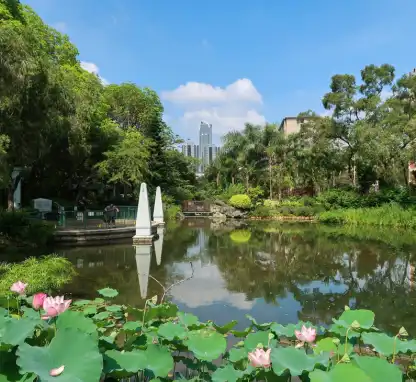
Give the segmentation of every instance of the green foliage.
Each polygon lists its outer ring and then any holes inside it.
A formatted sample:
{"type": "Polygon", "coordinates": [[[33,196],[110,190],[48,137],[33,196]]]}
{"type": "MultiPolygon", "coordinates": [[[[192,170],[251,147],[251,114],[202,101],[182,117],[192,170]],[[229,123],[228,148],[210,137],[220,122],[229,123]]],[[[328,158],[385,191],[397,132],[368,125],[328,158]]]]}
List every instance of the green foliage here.
{"type": "MultiPolygon", "coordinates": [[[[311,323],[301,322],[284,326],[274,322],[260,324],[253,317],[247,316],[252,324],[243,332],[234,331],[235,321],[220,327],[211,322],[200,322],[196,316],[178,311],[177,307],[169,303],[155,305],[149,301],[143,309],[110,304],[102,299],[76,301],[69,310],[60,314],[56,320],[42,321],[27,303],[26,298],[20,298],[20,305],[10,305],[0,313],[0,379],[11,380],[19,373],[27,380],[39,379],[43,381],[73,381],[124,380],[132,376],[138,381],[160,378],[164,380],[183,380],[185,375],[187,380],[203,379],[208,381],[271,380],[288,380],[295,377],[317,382],[368,381],[386,380],[396,382],[414,379],[415,370],[411,363],[402,362],[416,354],[416,341],[403,339],[408,334],[403,327],[396,336],[390,337],[374,327],[374,313],[368,310],[347,310],[337,319],[333,319],[335,325],[328,329],[317,329],[316,346],[312,346],[313,352],[300,343],[295,349],[296,338],[295,332],[304,326],[313,327],[311,323]],[[257,349],[270,350],[269,366],[254,366],[249,363],[248,355],[257,349]],[[227,351],[227,339],[232,336],[243,337],[241,342],[229,346],[227,351]],[[178,363],[183,363],[182,376],[172,373],[178,363]],[[353,337],[367,346],[360,349],[353,348],[353,337]],[[51,371],[60,368],[59,376],[51,376],[51,371]],[[133,316],[141,321],[130,321],[133,316]]],[[[105,287],[99,294],[115,296],[118,292],[105,287]]]]}
{"type": "Polygon", "coordinates": [[[166,207],[165,208],[165,214],[166,220],[172,220],[176,219],[178,215],[182,210],[180,206],[176,205],[170,205],[166,207]]]}
{"type": "Polygon", "coordinates": [[[75,274],[75,270],[73,264],[68,260],[62,257],[52,255],[41,258],[30,258],[20,263],[7,264],[0,267],[0,295],[10,294],[10,287],[17,279],[29,284],[28,291],[34,293],[45,290],[57,290],[69,282],[75,274]]]}
{"type": "Polygon", "coordinates": [[[0,235],[5,236],[20,245],[39,246],[44,246],[52,241],[54,230],[54,226],[42,221],[30,218],[30,213],[13,211],[12,212],[0,210],[0,235]]]}
{"type": "Polygon", "coordinates": [[[252,187],[247,190],[247,194],[250,198],[253,204],[254,204],[262,198],[264,194],[264,190],[259,186],[255,187],[252,187]]]}
{"type": "Polygon", "coordinates": [[[252,205],[252,204],[251,200],[249,196],[245,194],[236,194],[238,195],[234,195],[230,198],[229,203],[232,206],[236,208],[243,209],[250,209],[252,205]]]}
{"type": "Polygon", "coordinates": [[[383,227],[410,228],[416,228],[416,219],[413,209],[404,209],[397,205],[391,204],[393,205],[385,205],[381,207],[373,208],[363,208],[327,211],[319,214],[318,218],[320,222],[330,224],[364,225],[370,225],[383,227]]]}

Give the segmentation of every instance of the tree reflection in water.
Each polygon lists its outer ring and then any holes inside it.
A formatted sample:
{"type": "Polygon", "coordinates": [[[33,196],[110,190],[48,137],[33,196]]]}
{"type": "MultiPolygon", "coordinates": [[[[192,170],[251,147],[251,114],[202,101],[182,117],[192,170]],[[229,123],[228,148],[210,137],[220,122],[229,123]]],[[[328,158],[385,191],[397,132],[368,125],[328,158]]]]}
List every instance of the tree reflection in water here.
{"type": "MultiPolygon", "coordinates": [[[[345,305],[372,309],[376,314],[378,327],[396,332],[403,324],[411,334],[416,335],[416,326],[414,308],[416,293],[412,286],[415,260],[411,234],[376,231],[350,231],[307,224],[269,224],[258,223],[248,224],[235,230],[225,229],[210,230],[208,221],[201,220],[196,223],[187,221],[175,227],[168,227],[164,236],[163,253],[160,266],[156,262],[156,258],[152,256],[150,268],[151,275],[167,286],[189,275],[189,260],[195,263],[195,275],[193,279],[172,289],[171,298],[183,308],[200,315],[202,319],[211,319],[223,321],[227,319],[242,319],[246,313],[260,315],[259,319],[277,320],[283,323],[294,320],[309,320],[318,324],[331,324],[331,318],[343,311],[345,305]]],[[[81,297],[91,297],[95,290],[107,285],[120,290],[119,302],[140,306],[145,302],[140,297],[134,247],[129,244],[98,248],[85,248],[63,251],[75,264],[82,259],[84,266],[78,268],[79,276],[66,289],[81,297]],[[102,266],[88,266],[95,261],[102,266]]],[[[147,291],[148,298],[162,292],[160,286],[150,279],[147,291]]]]}

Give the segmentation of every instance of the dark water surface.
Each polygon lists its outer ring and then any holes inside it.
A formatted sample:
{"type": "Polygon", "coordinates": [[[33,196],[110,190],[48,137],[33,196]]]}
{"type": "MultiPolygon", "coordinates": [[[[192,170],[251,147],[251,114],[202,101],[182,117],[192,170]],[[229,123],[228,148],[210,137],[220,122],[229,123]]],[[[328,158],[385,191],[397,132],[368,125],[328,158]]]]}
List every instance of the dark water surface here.
{"type": "Polygon", "coordinates": [[[376,325],[392,333],[403,325],[412,336],[416,336],[416,294],[414,286],[414,267],[416,260],[416,239],[411,232],[378,231],[365,229],[353,230],[325,227],[309,223],[297,224],[257,223],[243,224],[238,227],[211,227],[210,220],[194,219],[172,226],[168,225],[154,246],[133,247],[131,242],[95,247],[55,249],[58,253],[68,258],[77,267],[78,276],[63,291],[77,298],[96,298],[96,290],[106,286],[116,288],[120,293],[117,302],[142,307],[146,298],[163,294],[162,287],[148,275],[152,276],[166,287],[191,276],[193,267],[193,278],[173,287],[167,296],[182,309],[196,315],[202,320],[212,319],[221,324],[236,319],[243,330],[247,325],[246,313],[251,315],[261,322],[277,321],[283,324],[303,320],[325,325],[342,312],[345,306],[372,309],[376,314],[376,325]]]}

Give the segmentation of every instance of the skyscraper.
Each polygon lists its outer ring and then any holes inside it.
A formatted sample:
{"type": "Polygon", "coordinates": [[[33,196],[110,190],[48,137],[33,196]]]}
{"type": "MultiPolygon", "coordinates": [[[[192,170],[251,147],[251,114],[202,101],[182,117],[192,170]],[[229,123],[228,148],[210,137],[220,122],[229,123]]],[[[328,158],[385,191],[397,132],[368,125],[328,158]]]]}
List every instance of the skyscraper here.
{"type": "Polygon", "coordinates": [[[212,124],[206,123],[208,122],[201,121],[199,131],[199,148],[201,163],[201,167],[200,172],[204,172],[206,168],[211,162],[210,160],[209,149],[212,145],[212,124]]]}

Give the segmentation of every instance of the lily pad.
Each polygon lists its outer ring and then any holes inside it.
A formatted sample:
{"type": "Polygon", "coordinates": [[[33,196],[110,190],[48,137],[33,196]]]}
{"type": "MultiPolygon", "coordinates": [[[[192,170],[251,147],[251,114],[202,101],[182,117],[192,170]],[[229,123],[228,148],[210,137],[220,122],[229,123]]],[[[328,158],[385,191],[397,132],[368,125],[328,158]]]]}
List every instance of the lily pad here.
{"type": "Polygon", "coordinates": [[[281,375],[288,370],[292,376],[299,376],[305,371],[312,371],[315,367],[315,365],[320,364],[326,366],[329,362],[329,356],[325,354],[314,356],[307,355],[304,350],[296,349],[292,347],[282,347],[278,348],[273,348],[271,354],[272,367],[274,372],[278,375],[281,375]]]}
{"type": "Polygon", "coordinates": [[[183,339],[187,334],[187,332],[184,327],[179,324],[175,324],[171,322],[168,322],[161,325],[158,330],[158,335],[167,339],[171,341],[176,337],[176,338],[183,339]]]}
{"type": "Polygon", "coordinates": [[[17,362],[20,368],[21,373],[35,373],[42,382],[51,382],[59,380],[61,382],[97,382],[100,378],[103,365],[103,360],[98,348],[98,343],[93,337],[76,329],[67,328],[56,331],[58,332],[47,347],[39,347],[31,346],[26,343],[20,345],[16,353],[18,357],[17,362]],[[57,368],[64,365],[64,371],[57,377],[50,376],[50,370],[57,368]]]}
{"type": "Polygon", "coordinates": [[[96,332],[97,328],[93,321],[89,318],[85,317],[81,312],[67,310],[63,313],[59,315],[56,323],[58,330],[66,328],[74,328],[87,333],[91,334],[96,332]]]}
{"type": "Polygon", "coordinates": [[[343,326],[344,328],[348,328],[352,326],[356,323],[358,323],[360,328],[365,329],[369,329],[373,326],[374,322],[375,315],[373,311],[362,309],[357,310],[345,310],[339,318],[338,320],[333,319],[334,323],[339,326],[343,326]]]}
{"type": "Polygon", "coordinates": [[[117,290],[110,288],[106,287],[108,288],[105,288],[98,290],[98,293],[102,296],[106,298],[113,298],[117,296],[118,296],[119,292],[117,290]]]}
{"type": "Polygon", "coordinates": [[[197,325],[199,321],[197,316],[194,315],[189,313],[178,312],[177,316],[178,316],[180,322],[184,325],[188,327],[190,326],[197,325]]]}
{"type": "Polygon", "coordinates": [[[38,325],[43,325],[43,322],[39,318],[35,319],[27,317],[23,317],[20,319],[14,319],[6,317],[0,317],[0,344],[5,344],[14,346],[18,345],[22,343],[28,338],[32,337],[34,333],[35,329],[38,325]]]}
{"type": "Polygon", "coordinates": [[[217,359],[220,355],[224,353],[226,349],[226,341],[224,337],[220,334],[212,330],[204,329],[190,332],[188,340],[186,342],[190,351],[194,353],[195,357],[199,359],[199,360],[210,361],[217,359]]]}
{"type": "Polygon", "coordinates": [[[220,368],[217,369],[212,375],[212,381],[215,382],[235,382],[240,378],[243,376],[243,372],[239,370],[233,369],[235,368],[231,365],[227,365],[227,366],[220,368]]]}

